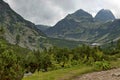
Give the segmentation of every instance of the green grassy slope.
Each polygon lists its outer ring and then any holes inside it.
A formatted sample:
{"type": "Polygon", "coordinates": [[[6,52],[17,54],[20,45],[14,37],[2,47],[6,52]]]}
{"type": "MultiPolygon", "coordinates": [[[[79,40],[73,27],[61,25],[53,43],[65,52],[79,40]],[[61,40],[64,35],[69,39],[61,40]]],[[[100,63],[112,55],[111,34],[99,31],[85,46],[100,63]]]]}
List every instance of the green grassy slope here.
{"type": "Polygon", "coordinates": [[[49,43],[53,45],[54,46],[56,46],[66,48],[74,48],[80,45],[84,44],[84,42],[76,41],[68,40],[55,38],[47,38],[49,39],[49,43]]]}

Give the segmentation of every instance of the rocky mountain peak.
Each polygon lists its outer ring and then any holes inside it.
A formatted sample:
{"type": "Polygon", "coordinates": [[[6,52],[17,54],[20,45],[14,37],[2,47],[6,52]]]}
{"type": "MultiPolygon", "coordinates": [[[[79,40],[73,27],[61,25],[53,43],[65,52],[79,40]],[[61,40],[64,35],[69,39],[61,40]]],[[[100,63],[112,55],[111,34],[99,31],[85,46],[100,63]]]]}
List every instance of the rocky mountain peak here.
{"type": "Polygon", "coordinates": [[[67,17],[65,18],[69,19],[73,19],[79,21],[91,21],[93,19],[92,15],[85,11],[81,9],[80,9],[75,12],[71,14],[67,15],[67,17]]]}
{"type": "Polygon", "coordinates": [[[108,21],[115,20],[115,17],[111,11],[107,9],[102,9],[96,14],[95,19],[95,20],[100,21],[108,21]]]}
{"type": "Polygon", "coordinates": [[[92,17],[92,15],[85,11],[81,9],[78,10],[74,13],[73,14],[74,16],[83,17],[92,17]]]}

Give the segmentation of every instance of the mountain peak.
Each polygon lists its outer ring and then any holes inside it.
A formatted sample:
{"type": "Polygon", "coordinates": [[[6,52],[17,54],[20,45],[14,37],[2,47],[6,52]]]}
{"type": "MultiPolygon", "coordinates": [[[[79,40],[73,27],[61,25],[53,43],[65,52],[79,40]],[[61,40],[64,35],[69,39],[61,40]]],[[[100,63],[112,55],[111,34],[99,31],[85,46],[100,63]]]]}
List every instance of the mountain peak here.
{"type": "Polygon", "coordinates": [[[109,9],[102,9],[99,11],[110,11],[111,12],[109,9]]]}
{"type": "Polygon", "coordinates": [[[93,19],[92,15],[82,9],[80,9],[75,12],[71,14],[67,15],[67,17],[65,18],[69,19],[73,19],[79,21],[91,21],[93,19]]]}
{"type": "Polygon", "coordinates": [[[77,10],[75,13],[72,14],[72,15],[80,17],[92,17],[92,15],[82,9],[77,10]]]}
{"type": "Polygon", "coordinates": [[[115,17],[112,12],[108,9],[101,9],[97,14],[95,17],[96,20],[99,21],[110,21],[115,19],[115,17]]]}
{"type": "Polygon", "coordinates": [[[75,13],[83,13],[81,12],[88,13],[82,9],[77,10],[75,13]]]}

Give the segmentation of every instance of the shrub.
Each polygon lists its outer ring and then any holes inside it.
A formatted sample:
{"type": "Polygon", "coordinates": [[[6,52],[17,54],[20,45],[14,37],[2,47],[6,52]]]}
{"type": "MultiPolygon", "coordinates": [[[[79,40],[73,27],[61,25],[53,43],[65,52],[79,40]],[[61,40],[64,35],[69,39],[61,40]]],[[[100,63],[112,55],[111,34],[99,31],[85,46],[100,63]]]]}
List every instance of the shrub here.
{"type": "Polygon", "coordinates": [[[96,61],[94,65],[95,69],[98,70],[107,70],[111,68],[111,66],[109,62],[102,60],[104,61],[96,61]]]}

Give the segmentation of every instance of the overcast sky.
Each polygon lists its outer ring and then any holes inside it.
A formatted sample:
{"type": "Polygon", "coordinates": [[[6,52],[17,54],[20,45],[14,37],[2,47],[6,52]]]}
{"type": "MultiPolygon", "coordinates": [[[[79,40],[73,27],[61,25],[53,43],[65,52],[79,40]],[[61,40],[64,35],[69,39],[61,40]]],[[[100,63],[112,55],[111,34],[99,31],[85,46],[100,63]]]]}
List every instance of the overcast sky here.
{"type": "Polygon", "coordinates": [[[26,19],[35,23],[36,24],[53,25],[55,25],[59,20],[63,18],[68,14],[72,13],[79,9],[83,9],[88,12],[92,14],[94,17],[95,15],[99,10],[104,8],[105,9],[110,9],[117,18],[120,18],[120,0],[3,0],[7,2],[8,2],[12,9],[13,9],[18,13],[24,17],[26,19]]]}

